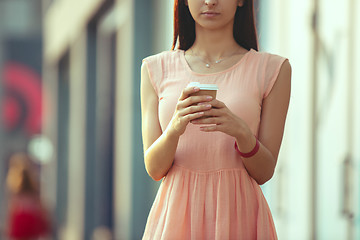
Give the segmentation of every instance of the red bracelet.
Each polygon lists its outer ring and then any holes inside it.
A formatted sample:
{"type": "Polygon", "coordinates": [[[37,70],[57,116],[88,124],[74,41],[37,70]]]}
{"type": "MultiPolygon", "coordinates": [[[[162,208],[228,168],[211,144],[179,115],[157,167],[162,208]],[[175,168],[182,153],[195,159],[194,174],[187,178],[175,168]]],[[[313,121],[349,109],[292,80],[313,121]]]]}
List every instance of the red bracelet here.
{"type": "Polygon", "coordinates": [[[238,148],[236,141],[235,142],[235,148],[240,155],[241,157],[245,158],[249,158],[255,155],[258,151],[260,147],[260,144],[257,138],[256,139],[256,144],[254,148],[249,152],[248,153],[244,153],[240,152],[240,150],[238,148]]]}

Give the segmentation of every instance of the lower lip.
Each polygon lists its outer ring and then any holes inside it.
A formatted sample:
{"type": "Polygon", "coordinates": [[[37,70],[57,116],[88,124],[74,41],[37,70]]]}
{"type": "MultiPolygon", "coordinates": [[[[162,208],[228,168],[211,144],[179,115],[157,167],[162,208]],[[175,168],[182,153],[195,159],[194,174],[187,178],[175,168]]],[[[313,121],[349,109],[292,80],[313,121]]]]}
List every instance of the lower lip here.
{"type": "Polygon", "coordinates": [[[202,15],[206,16],[207,17],[215,17],[219,15],[218,13],[203,13],[202,15]]]}

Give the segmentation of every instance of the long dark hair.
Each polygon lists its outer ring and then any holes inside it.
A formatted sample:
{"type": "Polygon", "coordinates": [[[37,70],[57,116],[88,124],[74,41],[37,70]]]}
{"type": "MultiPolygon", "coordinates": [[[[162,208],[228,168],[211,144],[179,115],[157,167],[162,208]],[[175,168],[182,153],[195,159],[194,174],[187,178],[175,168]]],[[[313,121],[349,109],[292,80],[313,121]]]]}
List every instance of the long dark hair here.
{"type": "MultiPolygon", "coordinates": [[[[253,49],[258,50],[258,42],[254,14],[254,9],[253,0],[244,0],[244,3],[242,7],[238,7],[235,14],[233,35],[235,40],[239,45],[248,50],[253,49]]],[[[185,5],[185,0],[175,0],[174,7],[174,36],[173,41],[172,50],[174,50],[178,40],[179,44],[178,48],[182,50],[186,50],[190,48],[193,44],[195,40],[195,22],[190,13],[188,6],[185,5]]]]}

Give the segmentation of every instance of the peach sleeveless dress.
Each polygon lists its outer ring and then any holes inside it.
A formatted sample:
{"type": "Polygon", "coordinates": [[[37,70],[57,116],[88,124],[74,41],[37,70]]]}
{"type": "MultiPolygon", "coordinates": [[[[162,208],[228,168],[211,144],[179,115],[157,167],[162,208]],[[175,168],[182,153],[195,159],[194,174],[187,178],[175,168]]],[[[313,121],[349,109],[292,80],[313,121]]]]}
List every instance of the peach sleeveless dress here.
{"type": "MultiPolygon", "coordinates": [[[[270,210],[259,185],[250,177],[242,163],[242,159],[234,147],[234,138],[221,132],[206,133],[199,130],[199,126],[190,123],[187,127],[185,132],[180,138],[173,165],[162,181],[149,215],[142,240],[202,240],[219,240],[236,239],[253,240],[278,239],[270,210]]],[[[229,109],[243,119],[251,129],[255,136],[257,136],[261,115],[262,100],[270,93],[285,58],[267,53],[261,53],[251,49],[235,65],[221,72],[209,74],[200,74],[192,71],[186,61],[183,50],[168,51],[148,57],[143,60],[149,71],[150,79],[159,99],[158,111],[161,128],[165,129],[173,115],[176,104],[182,90],[191,82],[198,82],[218,85],[217,99],[225,103],[229,109]]]]}

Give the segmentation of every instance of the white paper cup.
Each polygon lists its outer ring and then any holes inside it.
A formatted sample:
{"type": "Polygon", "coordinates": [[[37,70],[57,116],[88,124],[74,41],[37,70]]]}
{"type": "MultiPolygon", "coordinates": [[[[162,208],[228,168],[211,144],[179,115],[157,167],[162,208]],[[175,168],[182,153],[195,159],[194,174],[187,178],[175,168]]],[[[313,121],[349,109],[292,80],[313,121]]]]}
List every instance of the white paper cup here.
{"type": "MultiPolygon", "coordinates": [[[[191,94],[191,96],[203,96],[201,95],[212,96],[214,100],[216,98],[218,87],[216,84],[201,84],[198,82],[193,82],[188,85],[190,87],[197,87],[201,90],[195,93],[191,94]]],[[[199,119],[203,119],[208,117],[210,116],[205,116],[198,118],[199,119]]]]}
{"type": "Polygon", "coordinates": [[[198,96],[203,95],[212,96],[214,100],[216,98],[218,87],[216,84],[202,84],[198,82],[192,82],[187,86],[192,87],[197,87],[201,90],[199,91],[190,95],[194,96],[198,96]]]}

